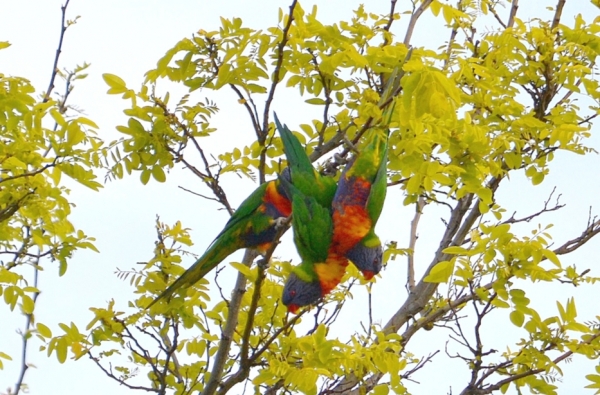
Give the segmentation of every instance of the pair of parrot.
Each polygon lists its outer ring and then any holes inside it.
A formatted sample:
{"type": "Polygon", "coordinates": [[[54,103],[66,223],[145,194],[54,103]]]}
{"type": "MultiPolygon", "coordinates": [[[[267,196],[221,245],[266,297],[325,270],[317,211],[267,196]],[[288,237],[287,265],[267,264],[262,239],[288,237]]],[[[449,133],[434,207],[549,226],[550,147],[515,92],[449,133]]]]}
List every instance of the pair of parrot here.
{"type": "Polygon", "coordinates": [[[280,182],[292,202],[294,241],[302,262],[294,268],[284,287],[282,301],[293,314],[301,307],[315,303],[338,285],[345,272],[349,259],[369,280],[382,269],[382,244],[373,229],[381,213],[387,189],[387,134],[374,130],[365,147],[347,164],[336,186],[329,181],[333,178],[321,176],[316,172],[297,139],[287,127],[281,124],[275,115],[276,125],[284,144],[284,151],[288,160],[291,181],[280,176],[280,182]],[[313,174],[313,185],[325,184],[326,188],[311,188],[298,180],[306,174],[313,174]],[[302,156],[302,163],[295,160],[302,156]]]}
{"type": "Polygon", "coordinates": [[[171,297],[177,290],[191,286],[202,278],[230,254],[242,248],[254,248],[263,254],[269,249],[283,220],[293,214],[294,241],[302,262],[293,269],[284,287],[282,302],[295,314],[300,307],[315,303],[339,284],[350,259],[361,271],[366,279],[370,279],[382,269],[382,244],[373,229],[381,213],[386,193],[387,146],[388,134],[375,128],[366,145],[347,165],[341,175],[338,183],[331,177],[322,176],[316,171],[301,144],[289,129],[280,123],[275,114],[275,122],[283,143],[288,166],[280,175],[278,179],[262,184],[241,204],[203,255],[185,272],[150,304],[148,308],[162,299],[171,297]]]}

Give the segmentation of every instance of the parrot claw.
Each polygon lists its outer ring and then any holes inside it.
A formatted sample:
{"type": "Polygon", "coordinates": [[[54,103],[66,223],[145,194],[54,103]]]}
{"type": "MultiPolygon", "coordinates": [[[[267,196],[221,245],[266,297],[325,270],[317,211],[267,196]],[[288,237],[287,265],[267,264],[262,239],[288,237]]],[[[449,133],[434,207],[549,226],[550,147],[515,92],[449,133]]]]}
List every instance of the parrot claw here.
{"type": "Polygon", "coordinates": [[[266,259],[262,258],[257,261],[257,266],[262,270],[266,270],[268,267],[269,262],[266,259]]]}
{"type": "Polygon", "coordinates": [[[275,225],[275,229],[280,229],[286,225],[287,223],[287,217],[279,217],[274,220],[275,225]]]}
{"type": "Polygon", "coordinates": [[[333,155],[334,163],[337,164],[342,165],[347,163],[347,159],[338,153],[334,153],[333,155]]]}
{"type": "Polygon", "coordinates": [[[358,149],[355,146],[348,138],[347,136],[344,136],[342,141],[350,150],[356,153],[359,153],[358,149]]]}
{"type": "Polygon", "coordinates": [[[344,165],[348,163],[348,160],[343,156],[338,153],[334,153],[332,157],[332,160],[329,161],[325,164],[323,174],[330,176],[335,176],[337,173],[339,166],[344,165]]]}

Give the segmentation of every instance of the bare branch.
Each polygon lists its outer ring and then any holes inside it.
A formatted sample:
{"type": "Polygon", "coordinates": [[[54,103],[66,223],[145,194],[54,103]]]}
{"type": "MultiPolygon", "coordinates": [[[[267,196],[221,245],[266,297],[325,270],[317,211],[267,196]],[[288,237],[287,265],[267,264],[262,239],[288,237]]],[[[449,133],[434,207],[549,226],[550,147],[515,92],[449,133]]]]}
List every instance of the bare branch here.
{"type": "Polygon", "coordinates": [[[29,172],[20,174],[10,177],[4,178],[0,178],[0,183],[17,179],[25,177],[30,177],[39,174],[52,167],[56,166],[56,165],[59,158],[58,155],[52,162],[52,163],[46,165],[34,171],[29,172]]]}
{"type": "MultiPolygon", "coordinates": [[[[228,314],[224,329],[221,335],[220,345],[214,358],[214,362],[210,377],[201,395],[214,394],[220,384],[225,364],[229,357],[229,352],[233,338],[233,335],[238,322],[239,311],[242,299],[246,291],[246,277],[239,272],[229,305],[228,314]]],[[[259,254],[253,249],[247,249],[244,256],[242,263],[247,266],[251,265],[253,261],[259,254]]]]}
{"type": "Polygon", "coordinates": [[[506,25],[508,28],[512,28],[513,27],[518,8],[519,7],[518,4],[519,0],[513,0],[512,3],[508,21],[506,25]]]}
{"type": "Polygon", "coordinates": [[[323,111],[323,123],[321,129],[318,134],[319,136],[317,147],[323,146],[325,132],[328,124],[329,112],[330,106],[333,101],[331,97],[331,88],[330,86],[331,80],[327,78],[325,74],[320,70],[318,60],[315,54],[309,48],[308,51],[312,56],[312,62],[321,80],[323,87],[325,95],[325,105],[323,111]]]}
{"type": "MultiPolygon", "coordinates": [[[[390,3],[390,9],[388,21],[383,30],[389,33],[391,26],[394,21],[394,16],[397,0],[391,0],[390,3]]],[[[387,35],[384,39],[383,47],[389,44],[388,38],[387,35]]]]}
{"type": "Polygon", "coordinates": [[[137,386],[131,385],[126,382],[115,375],[112,370],[112,366],[107,370],[100,362],[98,358],[93,356],[91,352],[88,352],[88,357],[96,363],[96,364],[108,377],[113,379],[118,382],[122,385],[130,389],[135,390],[143,390],[149,392],[153,392],[158,393],[159,391],[158,389],[149,387],[137,386]]]}
{"type": "MultiPolygon", "coordinates": [[[[493,392],[498,390],[505,385],[528,376],[534,375],[545,372],[547,368],[540,368],[538,369],[533,369],[520,373],[511,374],[510,376],[505,379],[499,381],[492,385],[485,386],[484,388],[476,388],[466,387],[461,393],[461,395],[465,395],[474,394],[473,390],[476,390],[478,395],[490,394],[493,392]]],[[[567,351],[551,361],[556,365],[573,355],[574,351],[567,351]]],[[[597,339],[600,338],[600,332],[598,332],[591,336],[586,340],[579,343],[581,345],[590,344],[597,339]]]]}
{"type": "Polygon", "coordinates": [[[43,103],[46,103],[50,98],[51,93],[54,88],[54,84],[56,77],[58,73],[58,64],[60,56],[62,51],[62,47],[65,33],[68,27],[66,23],[66,11],[70,0],[66,0],[64,5],[61,6],[61,14],[62,12],[61,21],[61,27],[58,46],[56,50],[51,77],[49,83],[48,87],[44,95],[43,103]]]}
{"type": "Polygon", "coordinates": [[[502,20],[496,11],[494,4],[490,4],[489,3],[488,8],[492,14],[502,27],[506,30],[507,26],[502,20]]]}
{"type": "Polygon", "coordinates": [[[552,22],[551,29],[553,30],[558,27],[562,14],[563,9],[566,2],[566,0],[558,0],[556,5],[555,14],[552,22]]]}
{"type": "MultiPolygon", "coordinates": [[[[28,341],[31,337],[30,333],[29,333],[32,328],[34,317],[33,313],[25,313],[26,317],[25,327],[24,330],[21,334],[22,339],[21,368],[17,382],[15,385],[14,395],[18,395],[22,388],[25,375],[29,367],[27,360],[28,341]]],[[[33,287],[38,288],[39,269],[37,264],[33,265],[34,271],[34,278],[33,287]]],[[[40,293],[35,291],[33,294],[33,303],[34,307],[40,293]]]]}
{"type": "Polygon", "coordinates": [[[266,276],[266,266],[270,260],[274,251],[278,244],[280,238],[288,228],[291,221],[291,216],[285,220],[285,224],[279,227],[273,242],[262,261],[263,263],[259,265],[259,272],[255,284],[246,324],[242,337],[241,356],[241,366],[248,365],[248,356],[249,340],[253,327],[255,314],[258,307],[258,303],[260,298],[262,284],[266,276]]]}
{"type": "Polygon", "coordinates": [[[415,10],[413,10],[406,33],[403,43],[407,46],[409,46],[412,35],[418,19],[422,14],[429,6],[433,0],[424,0],[419,7],[415,10]]]}
{"type": "Polygon", "coordinates": [[[153,96],[152,98],[155,105],[161,108],[165,117],[183,132],[184,136],[193,143],[201,158],[205,168],[205,173],[201,172],[194,166],[186,160],[180,150],[176,150],[168,146],[164,147],[179,161],[185,164],[187,168],[202,180],[213,192],[217,201],[223,205],[226,208],[230,215],[232,215],[234,211],[229,203],[226,195],[219,183],[219,173],[213,175],[207,158],[203,150],[186,125],[181,122],[177,115],[169,111],[165,103],[161,100],[153,96]]]}
{"type": "Polygon", "coordinates": [[[411,223],[411,227],[409,244],[409,248],[410,252],[407,256],[408,260],[407,277],[407,288],[410,294],[414,291],[415,285],[414,256],[416,244],[418,238],[417,231],[419,221],[422,214],[422,211],[425,205],[425,199],[421,196],[418,201],[415,207],[415,215],[411,223]]]}
{"type": "Polygon", "coordinates": [[[289,8],[290,9],[287,22],[282,32],[282,39],[277,48],[276,66],[273,75],[273,79],[265,105],[263,116],[263,132],[265,136],[268,129],[268,122],[270,109],[275,93],[276,88],[280,80],[280,73],[283,61],[283,57],[284,49],[287,44],[288,38],[288,34],[294,19],[294,11],[297,4],[297,0],[293,0],[289,8]]]}
{"type": "Polygon", "coordinates": [[[570,253],[574,251],[586,243],[600,232],[600,220],[595,220],[587,226],[580,236],[566,242],[561,246],[553,250],[556,255],[562,255],[570,253]]]}

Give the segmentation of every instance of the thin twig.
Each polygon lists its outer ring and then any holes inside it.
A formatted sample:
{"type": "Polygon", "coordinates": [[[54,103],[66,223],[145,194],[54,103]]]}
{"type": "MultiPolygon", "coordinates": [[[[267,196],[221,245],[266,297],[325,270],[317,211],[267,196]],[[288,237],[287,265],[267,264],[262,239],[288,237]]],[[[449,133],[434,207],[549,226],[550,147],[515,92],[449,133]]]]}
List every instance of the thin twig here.
{"type": "MultiPolygon", "coordinates": [[[[390,30],[393,22],[395,21],[394,16],[397,0],[391,0],[390,3],[390,9],[388,21],[383,30],[389,33],[390,30]]],[[[389,43],[388,36],[385,36],[384,41],[382,46],[386,46],[390,44],[389,43]]]]}
{"type": "Polygon", "coordinates": [[[149,392],[153,392],[158,393],[159,391],[158,389],[154,388],[140,386],[136,386],[128,384],[128,383],[114,375],[112,371],[112,367],[108,370],[100,363],[98,358],[93,356],[91,352],[88,352],[88,355],[91,360],[95,362],[98,367],[110,378],[114,379],[122,385],[130,389],[135,390],[143,390],[149,392]]]}
{"type": "MultiPolygon", "coordinates": [[[[15,388],[14,395],[18,395],[23,385],[24,378],[29,366],[27,362],[27,357],[28,341],[31,337],[29,332],[31,331],[34,317],[32,313],[26,313],[26,318],[25,329],[22,334],[22,344],[21,365],[21,369],[15,388]]],[[[38,283],[39,273],[38,264],[33,265],[34,271],[34,280],[33,287],[38,289],[38,283]]],[[[33,305],[34,307],[40,293],[36,291],[33,294],[33,305]]]]}
{"type": "Polygon", "coordinates": [[[42,102],[45,103],[49,101],[51,93],[54,88],[54,84],[56,77],[58,73],[58,64],[59,60],[62,50],[63,41],[65,33],[68,27],[65,22],[66,22],[66,11],[70,0],[66,0],[64,5],[61,6],[61,14],[62,12],[61,21],[61,27],[59,39],[59,44],[58,44],[54,60],[52,72],[49,84],[45,94],[42,102]]]}

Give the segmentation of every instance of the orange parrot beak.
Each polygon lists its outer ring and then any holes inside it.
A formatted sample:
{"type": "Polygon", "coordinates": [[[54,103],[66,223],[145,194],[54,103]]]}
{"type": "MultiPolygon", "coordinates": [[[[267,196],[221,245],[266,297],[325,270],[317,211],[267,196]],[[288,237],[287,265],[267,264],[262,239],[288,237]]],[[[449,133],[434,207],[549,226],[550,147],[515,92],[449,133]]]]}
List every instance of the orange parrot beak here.
{"type": "Polygon", "coordinates": [[[371,280],[374,276],[375,274],[372,272],[374,271],[364,270],[362,273],[365,280],[371,280]]]}
{"type": "Polygon", "coordinates": [[[290,312],[294,314],[298,314],[297,313],[299,309],[299,306],[294,304],[291,304],[287,306],[288,312],[290,312]]]}

